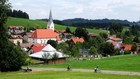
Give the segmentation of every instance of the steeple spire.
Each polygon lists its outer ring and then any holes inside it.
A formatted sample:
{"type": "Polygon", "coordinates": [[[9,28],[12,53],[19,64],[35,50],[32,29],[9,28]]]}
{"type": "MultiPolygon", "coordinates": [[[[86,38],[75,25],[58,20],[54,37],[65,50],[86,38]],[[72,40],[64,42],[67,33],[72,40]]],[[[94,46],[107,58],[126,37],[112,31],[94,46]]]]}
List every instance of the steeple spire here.
{"type": "Polygon", "coordinates": [[[52,15],[51,9],[50,11],[49,18],[47,26],[47,29],[51,29],[54,30],[54,25],[52,15]]]}

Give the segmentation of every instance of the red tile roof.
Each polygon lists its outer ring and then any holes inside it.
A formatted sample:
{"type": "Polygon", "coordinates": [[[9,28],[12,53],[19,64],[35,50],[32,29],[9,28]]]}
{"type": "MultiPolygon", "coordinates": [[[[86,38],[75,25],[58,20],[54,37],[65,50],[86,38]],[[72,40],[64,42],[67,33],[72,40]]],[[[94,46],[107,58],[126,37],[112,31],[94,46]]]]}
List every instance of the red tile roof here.
{"type": "Polygon", "coordinates": [[[10,26],[7,28],[12,29],[24,29],[24,27],[22,26],[10,26]]]}
{"type": "Polygon", "coordinates": [[[52,30],[50,29],[36,29],[34,33],[32,35],[33,38],[57,38],[55,39],[60,40],[60,38],[58,34],[52,30]]]}
{"type": "Polygon", "coordinates": [[[81,38],[75,37],[77,38],[71,38],[72,41],[76,44],[78,42],[83,43],[85,41],[83,40],[85,39],[81,38]]]}
{"type": "Polygon", "coordinates": [[[40,46],[42,45],[38,46],[34,45],[32,48],[32,49],[34,52],[35,53],[41,51],[45,46],[46,45],[40,46]]]}
{"type": "Polygon", "coordinates": [[[131,50],[132,45],[128,44],[121,44],[121,47],[125,47],[124,50],[131,50]]]}
{"type": "Polygon", "coordinates": [[[119,38],[112,38],[113,41],[121,41],[123,39],[119,38]]]}
{"type": "Polygon", "coordinates": [[[59,32],[63,33],[67,31],[65,30],[60,30],[59,32]]]}

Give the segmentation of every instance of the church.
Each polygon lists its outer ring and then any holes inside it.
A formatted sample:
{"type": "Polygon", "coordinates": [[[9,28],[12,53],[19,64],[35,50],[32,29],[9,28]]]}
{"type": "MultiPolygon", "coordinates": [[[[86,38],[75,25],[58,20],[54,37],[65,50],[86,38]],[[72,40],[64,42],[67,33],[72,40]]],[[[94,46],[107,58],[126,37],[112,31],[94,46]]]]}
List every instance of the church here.
{"type": "Polygon", "coordinates": [[[55,29],[52,16],[52,12],[50,11],[48,24],[47,25],[46,29],[36,29],[32,35],[31,38],[31,43],[34,44],[38,43],[39,44],[47,44],[47,41],[50,40],[58,41],[58,44],[61,40],[58,34],[54,31],[55,29]]]}

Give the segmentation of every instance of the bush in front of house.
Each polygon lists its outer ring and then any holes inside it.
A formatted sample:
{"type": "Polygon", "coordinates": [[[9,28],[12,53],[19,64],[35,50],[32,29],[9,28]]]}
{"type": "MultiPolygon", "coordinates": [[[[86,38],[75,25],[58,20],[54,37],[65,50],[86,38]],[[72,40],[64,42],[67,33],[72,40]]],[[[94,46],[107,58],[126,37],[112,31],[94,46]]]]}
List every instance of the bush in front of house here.
{"type": "Polygon", "coordinates": [[[131,54],[131,51],[124,51],[124,55],[129,54],[131,54]]]}

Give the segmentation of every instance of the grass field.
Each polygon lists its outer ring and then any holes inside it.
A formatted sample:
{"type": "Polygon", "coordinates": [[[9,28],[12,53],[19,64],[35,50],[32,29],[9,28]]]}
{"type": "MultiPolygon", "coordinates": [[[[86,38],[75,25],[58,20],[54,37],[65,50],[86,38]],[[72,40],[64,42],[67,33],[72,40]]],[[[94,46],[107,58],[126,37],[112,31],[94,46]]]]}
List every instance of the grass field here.
{"type": "Polygon", "coordinates": [[[39,67],[46,68],[44,67],[57,68],[65,68],[69,65],[67,64],[70,64],[72,68],[85,69],[92,69],[96,67],[98,64],[99,66],[102,70],[109,70],[124,71],[133,71],[140,72],[140,54],[136,55],[122,56],[120,56],[112,57],[100,59],[94,60],[88,60],[80,61],[74,60],[68,61],[68,62],[64,64],[60,64],[46,65],[34,65],[31,67],[39,67]]]}
{"type": "MultiPolygon", "coordinates": [[[[30,27],[41,28],[45,28],[47,26],[47,22],[43,21],[35,20],[30,20],[18,18],[9,17],[6,23],[6,26],[19,26],[30,27]]],[[[99,34],[101,32],[108,32],[104,30],[92,29],[86,29],[89,31],[87,32],[99,34]]],[[[66,29],[67,26],[66,26],[55,24],[55,28],[58,30],[62,30],[66,29]]],[[[71,31],[74,32],[76,28],[74,27],[70,27],[71,31]]]]}
{"type": "Polygon", "coordinates": [[[33,72],[29,73],[19,72],[14,72],[0,73],[0,79],[140,79],[140,76],[136,76],[120,75],[113,75],[107,74],[95,73],[85,72],[87,73],[83,72],[75,72],[59,71],[42,71],[40,72],[33,72]]]}

